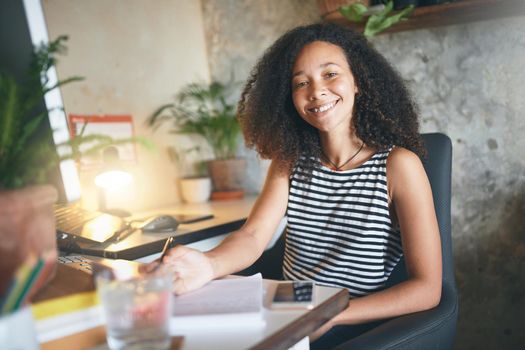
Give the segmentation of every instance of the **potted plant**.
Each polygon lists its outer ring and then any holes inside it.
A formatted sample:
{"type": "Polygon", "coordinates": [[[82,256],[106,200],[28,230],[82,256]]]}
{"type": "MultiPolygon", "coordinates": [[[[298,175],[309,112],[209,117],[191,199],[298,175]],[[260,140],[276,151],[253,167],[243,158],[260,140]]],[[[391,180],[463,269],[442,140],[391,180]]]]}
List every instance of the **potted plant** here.
{"type": "Polygon", "coordinates": [[[364,30],[364,34],[368,39],[389,28],[395,24],[409,17],[415,7],[414,5],[410,5],[396,13],[392,14],[394,7],[394,0],[389,0],[385,5],[373,10],[372,7],[367,7],[364,3],[357,2],[347,5],[339,7],[339,12],[349,21],[358,23],[366,21],[364,30]]]}
{"type": "Polygon", "coordinates": [[[168,148],[168,154],[170,158],[177,166],[181,176],[178,180],[182,200],[187,203],[202,203],[209,200],[211,193],[211,179],[207,174],[205,164],[203,161],[195,160],[190,157],[193,154],[198,154],[200,150],[200,146],[195,146],[190,148],[181,150],[171,147],[168,148]]]}
{"type": "Polygon", "coordinates": [[[149,125],[155,128],[168,121],[172,123],[172,132],[178,134],[195,135],[205,140],[211,151],[214,158],[208,161],[208,169],[213,185],[212,199],[240,198],[244,193],[243,186],[246,163],[244,159],[236,157],[240,136],[240,127],[236,119],[235,105],[227,101],[230,90],[234,84],[230,83],[226,85],[213,80],[210,84],[202,83],[191,83],[180,90],[175,97],[175,102],[163,105],[154,112],[148,121],[149,125]]]}
{"type": "Polygon", "coordinates": [[[0,267],[0,299],[4,298],[10,283],[14,280],[14,273],[22,266],[26,266],[39,259],[45,263],[47,273],[50,277],[57,259],[56,238],[53,205],[58,197],[56,189],[47,183],[49,172],[59,159],[53,146],[50,132],[43,132],[40,127],[47,115],[47,111],[38,112],[37,105],[46,93],[63,84],[80,79],[76,77],[61,81],[51,87],[45,79],[47,70],[56,63],[56,55],[66,50],[63,43],[67,38],[62,36],[48,45],[43,45],[36,49],[24,81],[20,82],[5,72],[0,72],[0,253],[2,260],[0,267]]]}
{"type": "MultiPolygon", "coordinates": [[[[39,106],[46,93],[64,84],[83,79],[79,77],[68,78],[50,86],[46,74],[49,68],[56,64],[58,54],[65,52],[66,36],[61,36],[55,40],[34,50],[30,66],[22,80],[17,80],[11,75],[0,70],[0,257],[0,305],[5,301],[9,288],[15,280],[14,276],[20,268],[31,269],[31,265],[40,266],[43,276],[39,280],[45,280],[53,274],[58,255],[56,247],[56,232],[53,205],[58,199],[57,190],[49,184],[52,173],[62,159],[77,159],[82,155],[93,154],[110,145],[117,143],[138,141],[147,146],[147,140],[140,138],[117,140],[101,135],[79,135],[73,140],[61,144],[61,157],[57,153],[57,148],[53,142],[51,129],[42,127],[47,117],[48,111],[39,106]],[[92,145],[84,150],[79,147],[85,142],[92,145]]],[[[24,300],[30,300],[31,295],[27,295],[24,300]]]]}

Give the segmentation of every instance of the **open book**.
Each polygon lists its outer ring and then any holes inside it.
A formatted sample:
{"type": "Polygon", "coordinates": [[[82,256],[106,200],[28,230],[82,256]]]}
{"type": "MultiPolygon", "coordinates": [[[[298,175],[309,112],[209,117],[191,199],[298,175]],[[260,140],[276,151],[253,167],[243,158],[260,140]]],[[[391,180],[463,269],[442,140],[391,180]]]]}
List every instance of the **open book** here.
{"type": "Polygon", "coordinates": [[[103,324],[103,322],[100,311],[100,307],[91,275],[83,271],[76,269],[65,264],[58,264],[55,276],[44,288],[40,290],[33,300],[31,307],[36,326],[38,341],[42,343],[99,326],[103,324]]]}
{"type": "Polygon", "coordinates": [[[174,334],[182,329],[234,327],[260,327],[265,324],[263,316],[263,284],[261,273],[249,277],[229,278],[212,281],[198,290],[174,298],[173,315],[170,326],[174,334]]]}

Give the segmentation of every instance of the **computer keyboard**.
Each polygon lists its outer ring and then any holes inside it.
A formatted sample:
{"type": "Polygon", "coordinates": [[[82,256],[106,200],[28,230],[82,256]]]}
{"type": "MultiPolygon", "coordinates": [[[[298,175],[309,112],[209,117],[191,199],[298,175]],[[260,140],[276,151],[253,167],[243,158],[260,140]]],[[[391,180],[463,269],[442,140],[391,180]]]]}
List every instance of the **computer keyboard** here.
{"type": "MultiPolygon", "coordinates": [[[[108,269],[113,270],[119,270],[123,266],[127,266],[124,270],[129,278],[129,273],[137,275],[141,273],[143,263],[118,259],[110,259],[95,257],[88,257],[81,255],[61,255],[58,259],[59,263],[92,275],[108,269]]],[[[114,272],[114,276],[118,276],[118,273],[114,272]]]]}
{"type": "Polygon", "coordinates": [[[92,269],[91,264],[92,260],[81,255],[66,255],[64,256],[59,256],[58,258],[58,262],[64,264],[66,264],[71,267],[88,273],[92,275],[92,269]]]}
{"type": "Polygon", "coordinates": [[[81,229],[84,223],[100,215],[99,213],[88,211],[73,205],[65,205],[55,204],[54,211],[56,222],[57,227],[66,232],[73,232],[79,229],[81,229]]]}

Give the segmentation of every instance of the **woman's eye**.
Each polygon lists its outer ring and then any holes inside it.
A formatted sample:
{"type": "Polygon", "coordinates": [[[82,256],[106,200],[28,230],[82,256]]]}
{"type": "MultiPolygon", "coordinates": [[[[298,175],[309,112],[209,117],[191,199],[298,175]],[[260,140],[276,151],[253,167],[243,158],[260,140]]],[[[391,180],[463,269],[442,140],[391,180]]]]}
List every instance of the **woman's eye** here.
{"type": "Polygon", "coordinates": [[[338,75],[336,72],[329,72],[325,74],[326,79],[327,78],[331,78],[334,77],[338,75]]]}
{"type": "Polygon", "coordinates": [[[305,81],[300,81],[302,82],[295,83],[294,87],[295,89],[303,87],[307,85],[309,83],[305,81]]]}

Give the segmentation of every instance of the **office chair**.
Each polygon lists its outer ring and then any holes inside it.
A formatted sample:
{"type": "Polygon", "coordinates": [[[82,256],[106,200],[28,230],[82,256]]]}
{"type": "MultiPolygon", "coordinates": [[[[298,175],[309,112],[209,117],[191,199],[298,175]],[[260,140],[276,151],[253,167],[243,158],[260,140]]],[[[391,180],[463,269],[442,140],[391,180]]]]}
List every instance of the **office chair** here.
{"type": "MultiPolygon", "coordinates": [[[[452,349],[454,344],[458,312],[458,296],[455,282],[451,236],[451,179],[452,145],[449,137],[439,133],[422,134],[427,152],[427,158],[423,163],[431,185],[435,208],[441,237],[442,251],[443,276],[441,301],[435,308],[390,319],[369,331],[340,345],[335,349],[452,349]]],[[[265,278],[282,279],[282,263],[284,252],[285,239],[283,234],[271,249],[267,250],[253,266],[242,272],[246,274],[261,272],[265,278]]],[[[406,279],[407,275],[403,257],[388,279],[387,286],[392,286],[406,279]]]]}

